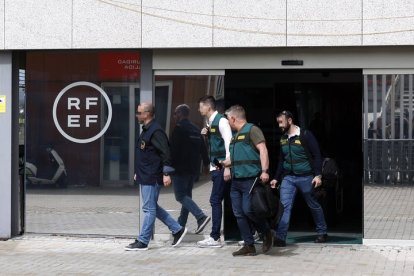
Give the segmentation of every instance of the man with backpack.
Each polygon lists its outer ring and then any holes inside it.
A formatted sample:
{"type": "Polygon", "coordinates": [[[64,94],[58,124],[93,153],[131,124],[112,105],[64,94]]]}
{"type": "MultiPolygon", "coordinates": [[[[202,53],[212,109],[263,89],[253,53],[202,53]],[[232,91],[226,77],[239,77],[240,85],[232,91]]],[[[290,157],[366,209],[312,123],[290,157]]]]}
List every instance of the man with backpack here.
{"type": "Polygon", "coordinates": [[[301,192],[307,204],[311,211],[316,227],[317,237],[314,243],[323,243],[327,241],[327,227],[323,211],[314,194],[314,189],[319,187],[322,183],[322,160],[319,146],[313,134],[309,131],[300,129],[300,127],[294,124],[292,112],[284,111],[277,115],[277,122],[279,127],[283,133],[280,140],[280,151],[279,164],[274,178],[270,183],[273,189],[280,184],[280,199],[284,207],[284,212],[276,230],[276,236],[274,240],[274,245],[281,247],[286,246],[286,238],[290,220],[291,212],[296,194],[297,190],[301,192]]]}

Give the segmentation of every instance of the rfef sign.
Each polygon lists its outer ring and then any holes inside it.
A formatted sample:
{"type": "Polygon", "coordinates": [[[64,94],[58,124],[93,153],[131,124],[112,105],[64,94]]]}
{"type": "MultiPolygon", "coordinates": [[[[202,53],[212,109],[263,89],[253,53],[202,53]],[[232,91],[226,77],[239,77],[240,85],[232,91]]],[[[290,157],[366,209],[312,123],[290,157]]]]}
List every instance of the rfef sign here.
{"type": "MultiPolygon", "coordinates": [[[[54,102],[53,109],[53,119],[56,127],[61,134],[67,139],[76,143],[87,143],[92,142],[100,138],[106,131],[111,123],[112,115],[112,106],[109,98],[103,89],[95,84],[85,81],[81,81],[70,84],[60,91],[54,102]],[[98,127],[100,120],[100,112],[98,112],[98,102],[101,94],[107,107],[107,116],[105,125],[97,134],[87,138],[83,138],[75,137],[64,130],[79,129],[84,129],[88,132],[87,130],[92,127],[98,127]],[[95,95],[83,96],[70,95],[65,97],[62,103],[59,103],[62,97],[73,88],[80,87],[83,86],[93,88],[95,95]],[[59,121],[57,109],[58,111],[58,105],[62,105],[60,110],[64,111],[63,117],[66,119],[62,125],[59,121]]],[[[59,114],[61,118],[63,114],[59,114]]]]}

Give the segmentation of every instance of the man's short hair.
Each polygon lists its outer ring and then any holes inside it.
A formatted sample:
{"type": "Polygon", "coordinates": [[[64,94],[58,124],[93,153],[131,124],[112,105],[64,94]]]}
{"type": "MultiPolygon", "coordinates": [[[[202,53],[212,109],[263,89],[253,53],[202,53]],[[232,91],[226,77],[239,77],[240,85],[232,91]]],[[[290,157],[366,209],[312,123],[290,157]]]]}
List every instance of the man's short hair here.
{"type": "Polygon", "coordinates": [[[208,105],[214,110],[216,110],[216,101],[214,97],[212,96],[210,96],[206,95],[208,96],[204,96],[200,98],[198,102],[201,103],[208,105]]]}
{"type": "Polygon", "coordinates": [[[232,116],[236,118],[236,119],[240,119],[244,120],[246,119],[246,115],[245,110],[241,105],[234,105],[227,109],[225,113],[228,116],[232,116]]]}
{"type": "Polygon", "coordinates": [[[154,116],[155,112],[155,108],[153,104],[145,102],[141,103],[140,106],[141,106],[145,109],[143,110],[147,112],[152,116],[154,116]]]}
{"type": "Polygon", "coordinates": [[[176,107],[175,112],[179,113],[184,117],[188,117],[190,113],[190,107],[186,104],[181,104],[176,107]]]}
{"type": "Polygon", "coordinates": [[[290,118],[293,120],[294,118],[293,114],[291,114],[293,113],[287,110],[285,110],[280,112],[279,112],[277,116],[276,116],[277,118],[283,116],[285,116],[287,119],[290,118]]]}

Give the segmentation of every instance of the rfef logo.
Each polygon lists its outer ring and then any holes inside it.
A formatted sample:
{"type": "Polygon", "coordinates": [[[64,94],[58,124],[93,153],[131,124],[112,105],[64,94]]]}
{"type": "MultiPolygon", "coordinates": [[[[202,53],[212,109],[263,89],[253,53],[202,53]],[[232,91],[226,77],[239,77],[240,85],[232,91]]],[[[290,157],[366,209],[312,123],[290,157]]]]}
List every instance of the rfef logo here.
{"type": "Polygon", "coordinates": [[[111,123],[112,115],[112,106],[109,98],[103,89],[95,84],[89,82],[81,81],[70,84],[60,91],[54,102],[53,109],[53,118],[55,125],[60,133],[67,139],[76,143],[90,143],[100,138],[106,131],[111,123]],[[100,105],[106,104],[106,118],[99,118],[102,116],[100,105]],[[98,131],[95,130],[104,124],[103,120],[106,120],[104,127],[98,131]],[[81,137],[75,137],[75,133],[82,133],[81,137]],[[99,104],[101,97],[104,99],[103,103],[99,104]],[[89,137],[83,137],[86,135],[92,135],[89,137]]]}

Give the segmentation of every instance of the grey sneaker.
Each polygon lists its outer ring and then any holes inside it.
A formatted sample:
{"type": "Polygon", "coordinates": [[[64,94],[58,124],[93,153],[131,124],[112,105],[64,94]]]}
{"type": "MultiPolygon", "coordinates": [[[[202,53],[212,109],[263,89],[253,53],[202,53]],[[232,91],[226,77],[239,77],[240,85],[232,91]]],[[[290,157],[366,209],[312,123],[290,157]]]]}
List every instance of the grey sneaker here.
{"type": "MultiPolygon", "coordinates": [[[[254,235],[253,234],[254,242],[255,244],[259,244],[260,242],[260,236],[258,232],[256,231],[254,235]]],[[[242,240],[238,242],[239,247],[240,246],[244,246],[244,240],[242,240]]]]}
{"type": "Polygon", "coordinates": [[[196,230],[195,229],[195,234],[198,234],[203,231],[203,230],[208,223],[211,219],[211,217],[210,216],[206,216],[204,217],[197,222],[198,224],[198,226],[196,230]]]}
{"type": "Polygon", "coordinates": [[[182,227],[182,229],[178,232],[175,234],[173,234],[173,239],[174,237],[173,241],[172,246],[175,247],[179,245],[186,234],[187,233],[187,229],[186,227],[182,227]]]}
{"type": "Polygon", "coordinates": [[[147,245],[143,243],[138,240],[134,240],[136,241],[132,243],[125,247],[125,250],[128,251],[143,251],[148,250],[148,245],[147,245]]]}

